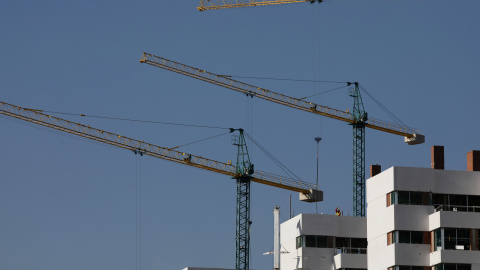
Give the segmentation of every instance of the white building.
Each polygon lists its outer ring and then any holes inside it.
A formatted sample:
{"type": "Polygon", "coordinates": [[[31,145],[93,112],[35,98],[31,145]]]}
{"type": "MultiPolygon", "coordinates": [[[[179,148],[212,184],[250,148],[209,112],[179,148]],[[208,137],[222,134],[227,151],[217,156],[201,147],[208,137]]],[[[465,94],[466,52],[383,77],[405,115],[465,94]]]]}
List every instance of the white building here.
{"type": "Polygon", "coordinates": [[[306,214],[301,214],[281,224],[281,242],[282,252],[280,262],[280,269],[290,270],[297,269],[313,270],[320,269],[332,270],[333,269],[367,269],[367,233],[367,220],[363,217],[355,217],[328,215],[306,214]]]}
{"type": "Polygon", "coordinates": [[[371,166],[371,178],[367,180],[367,218],[306,214],[299,215],[281,224],[281,239],[282,251],[289,252],[281,254],[280,270],[307,269],[305,270],[367,269],[367,257],[369,270],[480,270],[480,150],[467,153],[467,171],[458,171],[444,170],[443,147],[435,146],[432,149],[432,168],[392,167],[381,173],[378,165],[371,166]],[[365,238],[368,242],[368,249],[366,245],[365,238]]]}
{"type": "Polygon", "coordinates": [[[419,168],[393,167],[367,180],[368,267],[372,270],[421,270],[425,269],[440,270],[480,270],[479,232],[480,226],[480,181],[479,162],[480,152],[476,151],[469,152],[467,156],[467,166],[469,171],[459,171],[443,170],[443,147],[434,146],[432,150],[432,168],[419,168]]]}

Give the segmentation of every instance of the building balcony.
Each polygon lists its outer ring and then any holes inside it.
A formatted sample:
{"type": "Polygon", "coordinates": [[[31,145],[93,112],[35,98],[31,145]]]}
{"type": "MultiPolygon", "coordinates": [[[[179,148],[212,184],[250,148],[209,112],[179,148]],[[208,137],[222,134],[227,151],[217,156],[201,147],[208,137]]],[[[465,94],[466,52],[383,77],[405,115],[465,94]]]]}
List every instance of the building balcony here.
{"type": "Polygon", "coordinates": [[[458,211],[458,207],[456,212],[454,209],[456,208],[450,206],[446,206],[439,209],[437,206],[437,211],[429,216],[429,232],[442,227],[480,229],[480,212],[476,212],[458,211]],[[452,209],[450,210],[442,210],[444,209],[452,209]]]}
{"type": "Polygon", "coordinates": [[[350,268],[359,269],[367,269],[367,248],[336,248],[336,252],[334,258],[334,269],[350,268]]]}
{"type": "Polygon", "coordinates": [[[430,254],[430,264],[435,265],[441,263],[453,263],[480,264],[480,251],[464,250],[450,250],[440,249],[430,254]]]}

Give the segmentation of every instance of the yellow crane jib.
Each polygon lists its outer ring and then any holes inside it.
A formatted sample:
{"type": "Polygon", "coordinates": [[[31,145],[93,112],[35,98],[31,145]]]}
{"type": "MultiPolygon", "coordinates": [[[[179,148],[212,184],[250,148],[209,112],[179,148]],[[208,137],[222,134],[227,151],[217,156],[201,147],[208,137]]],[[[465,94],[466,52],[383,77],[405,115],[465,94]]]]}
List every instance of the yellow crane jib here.
{"type": "MultiPolygon", "coordinates": [[[[234,177],[238,176],[234,165],[209,159],[194,155],[181,152],[158,146],[124,136],[66,120],[42,113],[41,110],[29,109],[17,106],[0,101],[0,114],[68,133],[99,142],[130,150],[138,153],[190,166],[199,168],[234,177]]],[[[323,193],[316,185],[306,182],[276,175],[260,171],[256,171],[252,176],[251,181],[284,189],[299,192],[302,200],[309,202],[319,201],[323,200],[323,193]]]]}
{"type": "MultiPolygon", "coordinates": [[[[235,80],[200,69],[183,64],[144,52],[140,62],[178,73],[187,76],[217,85],[246,94],[293,108],[335,119],[352,124],[356,122],[353,115],[347,111],[339,110],[324,106],[301,99],[292,97],[259,87],[255,86],[235,80]]],[[[391,123],[373,118],[369,118],[365,123],[365,127],[405,137],[405,142],[409,144],[417,144],[424,143],[425,138],[420,130],[391,123]]]]}
{"type": "Polygon", "coordinates": [[[245,7],[249,7],[262,6],[283,4],[302,3],[308,2],[313,3],[317,2],[320,3],[324,0],[200,0],[199,6],[196,8],[200,11],[221,9],[232,8],[245,7]]]}

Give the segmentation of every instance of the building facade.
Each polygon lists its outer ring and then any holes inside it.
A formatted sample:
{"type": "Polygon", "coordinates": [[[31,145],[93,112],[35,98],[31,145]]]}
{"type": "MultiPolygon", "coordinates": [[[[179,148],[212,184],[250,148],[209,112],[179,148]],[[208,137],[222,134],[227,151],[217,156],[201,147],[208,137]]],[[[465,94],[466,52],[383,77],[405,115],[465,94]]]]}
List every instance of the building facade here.
{"type": "Polygon", "coordinates": [[[443,147],[432,147],[432,168],[392,167],[367,180],[367,225],[368,253],[368,268],[374,270],[480,270],[480,250],[479,246],[480,212],[480,171],[473,171],[478,165],[478,152],[472,151],[467,156],[467,167],[469,171],[461,171],[443,170],[443,147]]]}
{"type": "Polygon", "coordinates": [[[367,221],[365,217],[357,217],[311,214],[301,214],[281,224],[281,248],[280,269],[291,270],[295,269],[316,270],[353,269],[367,269],[367,221]]]}
{"type": "Polygon", "coordinates": [[[301,269],[312,270],[362,269],[377,270],[480,270],[480,150],[467,153],[467,171],[444,170],[443,146],[432,146],[432,168],[392,167],[382,172],[379,165],[371,166],[371,177],[366,181],[367,203],[367,218],[308,214],[301,214],[281,224],[281,239],[282,249],[280,269],[289,270],[301,269]]]}
{"type": "Polygon", "coordinates": [[[480,151],[472,151],[467,154],[467,171],[444,170],[443,146],[433,146],[431,155],[432,159],[432,168],[392,167],[382,172],[379,165],[372,165],[370,177],[366,182],[367,217],[358,217],[310,214],[301,214],[280,224],[280,241],[281,245],[280,270],[364,270],[480,270],[480,151]]]}

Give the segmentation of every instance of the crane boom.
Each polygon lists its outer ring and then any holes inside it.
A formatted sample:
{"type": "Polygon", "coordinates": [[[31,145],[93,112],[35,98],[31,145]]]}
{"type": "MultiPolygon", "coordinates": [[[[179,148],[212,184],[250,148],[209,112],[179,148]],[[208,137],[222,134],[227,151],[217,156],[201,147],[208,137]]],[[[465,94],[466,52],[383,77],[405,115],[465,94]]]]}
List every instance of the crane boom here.
{"type": "MultiPolygon", "coordinates": [[[[118,147],[134,151],[139,151],[144,154],[154,157],[163,159],[190,166],[215,172],[233,177],[240,177],[240,174],[236,172],[236,168],[234,165],[213,160],[173,150],[116,134],[59,118],[42,113],[38,110],[27,109],[0,101],[0,114],[8,116],[57,130],[118,147]]],[[[317,187],[313,184],[264,172],[258,171],[251,176],[251,181],[284,189],[299,192],[303,194],[308,194],[317,191],[317,187]]]]}
{"type": "Polygon", "coordinates": [[[264,6],[268,5],[285,4],[295,3],[314,2],[319,1],[317,2],[321,2],[324,0],[318,1],[319,0],[314,1],[310,0],[200,0],[199,7],[198,5],[197,10],[202,11],[208,10],[223,9],[230,8],[245,7],[264,6]]]}
{"type": "MultiPolygon", "coordinates": [[[[144,52],[140,62],[161,68],[204,81],[263,99],[294,108],[320,115],[335,119],[352,124],[358,123],[356,119],[351,113],[320,105],[315,103],[281,94],[259,87],[248,84],[219,75],[197,68],[186,65],[144,52]]],[[[424,139],[421,131],[416,129],[391,123],[381,120],[370,118],[365,121],[365,127],[405,137],[405,142],[412,144],[423,143],[424,139]]]]}

